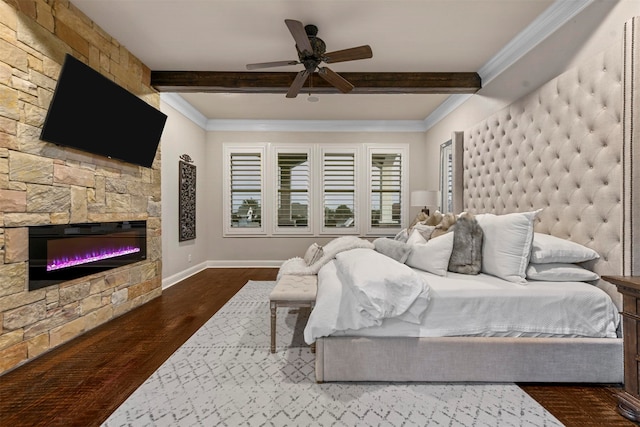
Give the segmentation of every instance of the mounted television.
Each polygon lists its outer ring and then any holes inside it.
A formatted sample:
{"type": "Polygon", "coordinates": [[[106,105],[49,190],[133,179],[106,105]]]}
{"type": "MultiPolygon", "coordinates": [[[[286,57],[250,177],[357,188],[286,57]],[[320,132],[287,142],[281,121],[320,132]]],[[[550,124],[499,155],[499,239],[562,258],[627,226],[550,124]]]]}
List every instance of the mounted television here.
{"type": "Polygon", "coordinates": [[[151,168],[167,116],[135,95],[129,92],[71,55],[67,54],[64,61],[50,106],[41,132],[40,139],[56,144],[66,146],[151,168]]]}

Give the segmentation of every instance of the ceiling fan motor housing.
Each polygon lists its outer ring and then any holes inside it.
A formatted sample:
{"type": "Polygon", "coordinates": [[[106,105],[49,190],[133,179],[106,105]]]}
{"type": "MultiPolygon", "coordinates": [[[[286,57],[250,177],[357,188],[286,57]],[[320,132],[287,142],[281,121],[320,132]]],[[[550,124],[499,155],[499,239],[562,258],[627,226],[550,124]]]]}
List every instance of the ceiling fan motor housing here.
{"type": "Polygon", "coordinates": [[[305,54],[305,50],[301,52],[298,48],[298,55],[300,62],[304,65],[306,69],[314,69],[318,67],[319,63],[323,61],[326,50],[326,45],[324,41],[318,37],[316,37],[318,30],[317,26],[309,24],[304,27],[313,51],[309,54],[305,54]]]}

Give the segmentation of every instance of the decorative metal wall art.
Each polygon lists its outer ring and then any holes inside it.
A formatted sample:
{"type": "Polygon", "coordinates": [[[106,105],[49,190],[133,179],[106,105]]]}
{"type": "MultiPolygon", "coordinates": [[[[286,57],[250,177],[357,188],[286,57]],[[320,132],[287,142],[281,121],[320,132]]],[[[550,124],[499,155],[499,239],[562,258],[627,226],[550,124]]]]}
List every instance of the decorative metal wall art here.
{"type": "Polygon", "coordinates": [[[179,163],[179,241],[191,240],[196,238],[196,166],[191,164],[193,161],[188,154],[182,154],[179,163]]]}

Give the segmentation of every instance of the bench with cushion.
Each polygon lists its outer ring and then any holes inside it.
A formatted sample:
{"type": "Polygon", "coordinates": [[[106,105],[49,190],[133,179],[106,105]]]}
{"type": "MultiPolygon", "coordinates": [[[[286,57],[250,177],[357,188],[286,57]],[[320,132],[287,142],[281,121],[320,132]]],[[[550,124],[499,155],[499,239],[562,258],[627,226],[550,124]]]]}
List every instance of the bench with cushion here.
{"type": "MultiPolygon", "coordinates": [[[[279,279],[269,296],[270,301],[271,319],[271,353],[275,353],[276,341],[276,311],[278,307],[306,307],[313,308],[316,299],[317,287],[317,275],[282,275],[279,279]]],[[[310,349],[315,350],[315,346],[312,345],[310,349]]]]}

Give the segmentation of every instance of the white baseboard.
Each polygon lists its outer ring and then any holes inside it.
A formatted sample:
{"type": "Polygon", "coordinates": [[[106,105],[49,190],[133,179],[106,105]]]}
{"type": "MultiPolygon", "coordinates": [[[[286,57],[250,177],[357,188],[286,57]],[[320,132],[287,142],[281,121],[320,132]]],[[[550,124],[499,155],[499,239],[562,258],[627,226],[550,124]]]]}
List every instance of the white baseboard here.
{"type": "Polygon", "coordinates": [[[206,261],[170,276],[162,279],[162,290],[166,289],[175,284],[207,268],[279,268],[284,261],[271,260],[263,261],[232,261],[228,260],[222,261],[206,261]]]}
{"type": "Polygon", "coordinates": [[[208,263],[204,262],[197,265],[191,267],[178,273],[162,279],[162,288],[163,290],[203,270],[207,268],[207,264],[208,263]]]}

